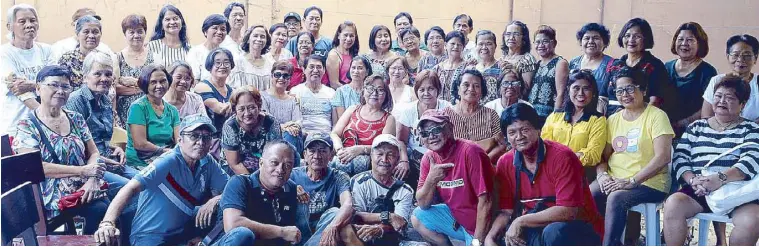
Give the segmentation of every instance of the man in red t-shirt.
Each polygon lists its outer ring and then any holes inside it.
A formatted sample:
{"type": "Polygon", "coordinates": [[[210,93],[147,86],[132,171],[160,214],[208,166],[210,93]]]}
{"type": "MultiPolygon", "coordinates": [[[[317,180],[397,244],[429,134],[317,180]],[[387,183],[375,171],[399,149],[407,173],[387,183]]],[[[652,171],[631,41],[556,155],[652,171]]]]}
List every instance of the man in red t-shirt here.
{"type": "Polygon", "coordinates": [[[453,126],[448,115],[442,110],[432,110],[425,111],[417,125],[422,143],[429,150],[421,159],[420,177],[416,197],[419,207],[414,210],[412,220],[413,226],[423,237],[434,245],[451,245],[450,238],[458,239],[465,242],[469,245],[479,246],[485,238],[491,217],[493,178],[494,171],[486,152],[476,144],[467,140],[455,139],[453,135],[453,126]],[[444,203],[433,205],[433,198],[437,192],[442,199],[444,203]]]}
{"type": "Polygon", "coordinates": [[[513,149],[498,160],[496,171],[496,175],[501,184],[499,195],[500,211],[485,241],[486,245],[500,243],[503,232],[507,230],[503,239],[507,245],[557,245],[564,246],[587,245],[600,245],[604,227],[602,219],[596,208],[580,161],[570,148],[555,142],[541,140],[538,128],[538,115],[532,107],[522,103],[518,103],[507,108],[501,118],[501,127],[513,149]],[[519,180],[519,191],[517,191],[517,180],[519,180]],[[519,199],[517,203],[515,197],[519,199]]]}

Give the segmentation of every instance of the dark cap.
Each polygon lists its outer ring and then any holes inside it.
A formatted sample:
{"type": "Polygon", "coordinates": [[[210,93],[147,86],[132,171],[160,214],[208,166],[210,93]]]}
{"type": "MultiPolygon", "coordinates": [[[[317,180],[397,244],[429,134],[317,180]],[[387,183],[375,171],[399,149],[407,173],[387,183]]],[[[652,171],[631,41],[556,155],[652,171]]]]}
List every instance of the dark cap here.
{"type": "Polygon", "coordinates": [[[306,139],[304,145],[305,148],[309,147],[312,143],[317,141],[325,143],[325,144],[331,148],[332,146],[333,148],[333,143],[331,138],[329,135],[321,133],[316,133],[314,134],[309,134],[306,139]]]}
{"type": "Polygon", "coordinates": [[[289,12],[284,16],[284,20],[285,22],[290,18],[295,18],[299,23],[302,20],[300,15],[298,13],[294,12],[289,12]]]}
{"type": "Polygon", "coordinates": [[[73,14],[72,18],[72,22],[76,22],[77,20],[83,16],[88,15],[90,15],[99,20],[102,20],[100,16],[96,14],[96,13],[93,9],[89,8],[80,8],[73,14]]]}

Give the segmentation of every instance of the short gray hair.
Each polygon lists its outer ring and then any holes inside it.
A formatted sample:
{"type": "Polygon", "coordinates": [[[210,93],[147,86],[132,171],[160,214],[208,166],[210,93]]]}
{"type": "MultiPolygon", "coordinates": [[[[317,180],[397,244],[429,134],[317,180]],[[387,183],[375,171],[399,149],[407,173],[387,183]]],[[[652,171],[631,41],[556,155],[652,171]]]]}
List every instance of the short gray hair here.
{"type": "Polygon", "coordinates": [[[84,75],[89,74],[95,64],[100,64],[109,67],[113,69],[113,61],[110,55],[96,50],[93,50],[86,56],[83,62],[83,66],[82,71],[84,75]]]}
{"type": "MultiPolygon", "coordinates": [[[[23,10],[27,10],[31,11],[38,19],[38,15],[36,9],[32,6],[31,5],[22,3],[23,4],[17,4],[13,6],[8,10],[6,15],[7,17],[7,23],[10,24],[14,22],[15,22],[17,12],[23,10]]],[[[8,32],[7,37],[9,40],[13,40],[14,36],[14,35],[12,31],[8,32]]]]}
{"type": "Polygon", "coordinates": [[[86,15],[77,19],[75,26],[75,34],[79,34],[84,27],[84,25],[89,23],[93,23],[97,24],[101,32],[102,32],[102,25],[100,21],[98,19],[91,15],[86,15]]]}

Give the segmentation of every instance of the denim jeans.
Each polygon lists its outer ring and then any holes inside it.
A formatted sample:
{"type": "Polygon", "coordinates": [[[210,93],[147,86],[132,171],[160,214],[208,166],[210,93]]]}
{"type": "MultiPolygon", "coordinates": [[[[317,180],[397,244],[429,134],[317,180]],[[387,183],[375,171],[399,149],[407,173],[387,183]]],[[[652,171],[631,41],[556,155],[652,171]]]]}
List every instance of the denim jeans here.
{"type": "Polygon", "coordinates": [[[283,131],[282,134],[284,140],[289,143],[295,147],[298,154],[302,156],[304,149],[304,136],[302,132],[295,136],[286,131],[283,131]]]}
{"type": "Polygon", "coordinates": [[[601,244],[600,236],[594,230],[592,225],[588,222],[577,220],[565,222],[554,222],[544,227],[528,228],[523,229],[524,239],[528,246],[597,246],[601,244]]]}
{"type": "Polygon", "coordinates": [[[310,226],[313,225],[312,229],[315,229],[312,236],[301,235],[304,237],[302,238],[308,239],[305,244],[307,246],[318,246],[321,239],[322,232],[326,229],[326,227],[330,225],[336,216],[339,209],[335,207],[332,207],[327,210],[321,215],[320,219],[312,224],[309,224],[310,226]]]}
{"type": "MultiPolygon", "coordinates": [[[[642,185],[637,185],[633,188],[628,190],[619,190],[607,195],[602,193],[599,186],[598,181],[594,181],[590,186],[591,191],[597,206],[598,210],[605,218],[605,235],[603,238],[603,245],[608,246],[612,245],[617,246],[623,244],[623,233],[627,222],[627,211],[634,206],[643,203],[659,203],[666,199],[667,193],[642,185]]],[[[659,236],[650,236],[654,238],[659,236]]]]}
{"type": "MultiPolygon", "coordinates": [[[[130,236],[129,242],[134,246],[147,246],[170,245],[186,245],[188,241],[196,237],[204,237],[213,229],[215,225],[222,224],[222,213],[220,209],[217,209],[214,213],[211,219],[212,223],[209,227],[202,229],[195,226],[195,218],[201,206],[194,207],[194,211],[192,219],[185,223],[180,233],[172,235],[152,234],[134,235],[130,236]]],[[[124,243],[123,238],[121,243],[124,243]]],[[[122,236],[124,232],[122,229],[122,236]]]]}

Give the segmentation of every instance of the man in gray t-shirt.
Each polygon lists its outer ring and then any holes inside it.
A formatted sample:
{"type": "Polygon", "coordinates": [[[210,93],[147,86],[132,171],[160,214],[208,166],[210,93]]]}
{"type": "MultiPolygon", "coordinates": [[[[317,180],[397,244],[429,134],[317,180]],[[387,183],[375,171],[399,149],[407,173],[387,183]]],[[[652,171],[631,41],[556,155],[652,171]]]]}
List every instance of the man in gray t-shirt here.
{"type": "Polygon", "coordinates": [[[414,193],[410,186],[393,177],[393,170],[399,163],[401,143],[393,136],[388,134],[383,134],[376,137],[373,142],[371,154],[372,170],[360,173],[351,179],[352,195],[355,215],[352,227],[353,231],[343,231],[341,237],[347,245],[398,245],[409,221],[413,206],[413,197],[414,193]],[[385,199],[391,189],[393,192],[389,199],[385,199]]]}

